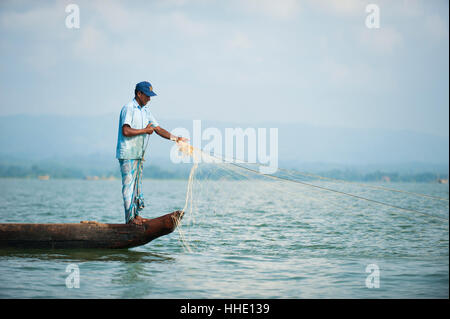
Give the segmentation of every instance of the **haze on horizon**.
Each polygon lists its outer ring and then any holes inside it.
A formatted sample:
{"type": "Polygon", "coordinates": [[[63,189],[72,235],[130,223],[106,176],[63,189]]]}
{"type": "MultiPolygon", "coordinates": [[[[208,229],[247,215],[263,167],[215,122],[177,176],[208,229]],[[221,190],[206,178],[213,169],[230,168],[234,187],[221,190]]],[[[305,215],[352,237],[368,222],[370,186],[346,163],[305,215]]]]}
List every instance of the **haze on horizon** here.
{"type": "Polygon", "coordinates": [[[144,80],[150,81],[158,95],[149,102],[156,119],[208,120],[251,123],[268,122],[301,123],[317,126],[406,130],[449,137],[449,64],[448,1],[401,1],[325,0],[285,1],[255,0],[210,1],[203,0],[125,1],[81,1],[0,1],[0,115],[26,114],[98,115],[116,113],[132,98],[135,83],[144,80]],[[376,3],[380,9],[380,29],[370,29],[365,26],[368,3],[376,3]],[[66,5],[76,3],[80,10],[80,29],[66,28],[66,5]]]}

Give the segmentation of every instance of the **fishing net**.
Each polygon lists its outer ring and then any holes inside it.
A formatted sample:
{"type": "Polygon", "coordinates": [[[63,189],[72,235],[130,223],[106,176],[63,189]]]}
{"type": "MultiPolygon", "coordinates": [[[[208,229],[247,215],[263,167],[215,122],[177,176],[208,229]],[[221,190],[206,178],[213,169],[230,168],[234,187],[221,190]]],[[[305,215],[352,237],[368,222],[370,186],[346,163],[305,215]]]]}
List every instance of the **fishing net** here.
{"type": "Polygon", "coordinates": [[[196,247],[190,236],[191,226],[202,222],[204,218],[218,217],[222,220],[226,218],[233,218],[227,213],[239,210],[246,220],[240,221],[245,223],[257,218],[264,220],[279,217],[277,211],[294,207],[304,220],[313,220],[319,218],[314,212],[329,210],[337,214],[347,214],[364,218],[377,218],[377,215],[388,214],[415,219],[422,218],[421,222],[448,222],[448,191],[443,194],[425,194],[409,189],[407,185],[402,190],[378,184],[353,182],[326,177],[296,170],[278,169],[273,174],[262,174],[260,163],[249,163],[242,160],[226,158],[216,154],[209,154],[182,141],[177,143],[179,153],[184,157],[191,159],[193,164],[190,171],[183,210],[185,214],[182,223],[177,227],[184,247],[189,251],[196,247]]]}

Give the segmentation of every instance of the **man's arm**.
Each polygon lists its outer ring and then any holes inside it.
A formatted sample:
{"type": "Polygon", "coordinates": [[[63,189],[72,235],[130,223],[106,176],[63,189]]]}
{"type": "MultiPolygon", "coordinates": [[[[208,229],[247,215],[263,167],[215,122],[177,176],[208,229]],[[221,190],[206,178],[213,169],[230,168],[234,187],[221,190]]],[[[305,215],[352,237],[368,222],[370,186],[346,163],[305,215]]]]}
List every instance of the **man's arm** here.
{"type": "Polygon", "coordinates": [[[187,142],[188,140],[189,139],[180,136],[176,136],[171,134],[171,133],[164,129],[159,126],[153,128],[156,133],[160,136],[164,138],[172,140],[178,142],[178,141],[182,141],[187,142]]]}
{"type": "Polygon", "coordinates": [[[134,129],[129,126],[131,125],[125,124],[122,127],[122,134],[126,137],[130,137],[145,134],[152,134],[155,128],[151,127],[151,124],[148,124],[146,128],[142,129],[134,129]]]}

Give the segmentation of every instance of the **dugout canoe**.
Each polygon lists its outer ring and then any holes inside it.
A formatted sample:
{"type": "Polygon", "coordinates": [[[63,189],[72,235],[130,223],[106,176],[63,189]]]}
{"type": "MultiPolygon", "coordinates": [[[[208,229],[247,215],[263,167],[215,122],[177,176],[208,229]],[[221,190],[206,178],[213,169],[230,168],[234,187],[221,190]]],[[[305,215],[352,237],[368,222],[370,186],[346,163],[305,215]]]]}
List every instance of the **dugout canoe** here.
{"type": "Polygon", "coordinates": [[[129,248],[143,245],[159,237],[173,232],[182,218],[184,213],[181,211],[175,211],[169,214],[145,221],[142,225],[128,224],[110,224],[100,223],[93,221],[83,221],[79,223],[64,223],[44,224],[22,223],[0,223],[0,248],[45,248],[49,249],[72,248],[97,248],[106,249],[129,248]]]}

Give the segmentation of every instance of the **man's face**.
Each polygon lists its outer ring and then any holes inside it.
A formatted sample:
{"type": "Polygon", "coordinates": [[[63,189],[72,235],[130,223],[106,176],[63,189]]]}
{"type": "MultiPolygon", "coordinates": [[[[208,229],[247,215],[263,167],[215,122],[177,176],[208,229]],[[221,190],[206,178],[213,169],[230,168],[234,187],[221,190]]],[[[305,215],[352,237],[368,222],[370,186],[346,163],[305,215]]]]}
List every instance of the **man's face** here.
{"type": "Polygon", "coordinates": [[[137,99],[136,99],[140,106],[144,106],[150,101],[150,97],[139,91],[137,93],[137,99]]]}

